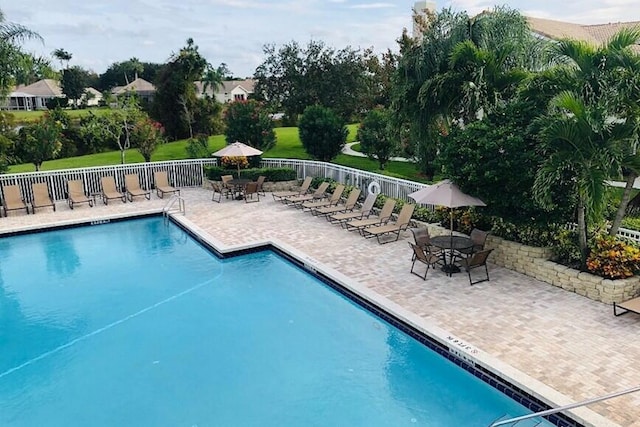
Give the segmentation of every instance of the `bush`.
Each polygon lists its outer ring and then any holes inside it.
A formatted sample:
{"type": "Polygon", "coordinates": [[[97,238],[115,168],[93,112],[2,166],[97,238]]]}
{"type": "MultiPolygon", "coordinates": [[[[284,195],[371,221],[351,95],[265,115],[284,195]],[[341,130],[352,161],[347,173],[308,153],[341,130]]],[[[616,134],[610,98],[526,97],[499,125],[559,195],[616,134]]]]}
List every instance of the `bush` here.
{"type": "Polygon", "coordinates": [[[348,131],[345,125],[331,109],[316,105],[312,106],[306,108],[299,124],[299,137],[306,152],[313,158],[317,160],[328,162],[332,160],[340,153],[346,142],[348,131]]]}
{"type": "MultiPolygon", "coordinates": [[[[253,168],[251,169],[246,169],[242,171],[241,176],[243,178],[255,180],[262,175],[266,177],[266,181],[273,182],[288,181],[297,180],[297,174],[295,170],[290,168],[253,168]]],[[[234,175],[237,173],[237,169],[226,169],[221,167],[213,166],[204,168],[207,179],[215,181],[220,181],[222,175],[234,175]]]]}
{"type": "Polygon", "coordinates": [[[266,110],[258,101],[252,100],[247,101],[237,101],[229,104],[224,114],[225,132],[225,137],[228,144],[239,141],[263,151],[267,151],[275,145],[276,139],[275,133],[273,129],[273,122],[266,110]]]}
{"type": "Polygon", "coordinates": [[[191,138],[187,141],[186,150],[187,154],[189,158],[206,158],[210,157],[211,153],[209,149],[208,142],[208,136],[203,134],[199,134],[193,138],[191,138]]]}
{"type": "Polygon", "coordinates": [[[554,260],[558,263],[572,268],[579,269],[581,264],[580,247],[579,249],[577,231],[573,230],[560,230],[556,235],[555,242],[551,245],[554,256],[554,260]]]}
{"type": "Polygon", "coordinates": [[[612,237],[608,236],[602,236],[595,239],[595,243],[587,260],[587,269],[592,273],[610,279],[618,279],[627,278],[632,276],[640,271],[640,248],[612,237]]]}
{"type": "Polygon", "coordinates": [[[640,217],[627,217],[623,219],[622,223],[622,227],[625,228],[633,230],[640,231],[640,217]]]}

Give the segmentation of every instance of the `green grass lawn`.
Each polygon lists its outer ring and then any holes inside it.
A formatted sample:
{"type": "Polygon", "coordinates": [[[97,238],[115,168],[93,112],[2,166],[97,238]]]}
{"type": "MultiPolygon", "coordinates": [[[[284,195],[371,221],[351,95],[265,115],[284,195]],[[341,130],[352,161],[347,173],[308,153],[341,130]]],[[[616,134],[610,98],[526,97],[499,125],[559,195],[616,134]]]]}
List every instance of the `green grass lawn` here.
{"type": "MultiPolygon", "coordinates": [[[[419,181],[425,181],[419,176],[419,172],[414,164],[402,162],[389,162],[384,171],[379,170],[378,163],[367,158],[349,156],[341,154],[333,162],[337,164],[395,177],[419,181]]],[[[263,154],[263,158],[277,158],[310,159],[299,140],[297,128],[292,127],[275,128],[277,142],[275,146],[263,154]]],[[[95,154],[47,161],[43,163],[41,170],[51,170],[110,165],[120,163],[120,151],[111,151],[95,154]]],[[[162,161],[186,159],[186,139],[159,146],[152,157],[152,161],[162,161]]],[[[217,135],[209,138],[209,149],[213,152],[222,148],[226,145],[224,135],[217,135]]],[[[126,163],[140,163],[144,161],[142,155],[135,149],[126,150],[125,157],[126,163]]],[[[12,165],[9,169],[9,173],[32,172],[36,170],[33,164],[12,165]]],[[[348,125],[349,134],[346,142],[354,142],[357,130],[357,124],[348,125]]]]}
{"type": "MultiPolygon", "coordinates": [[[[9,111],[14,116],[17,123],[21,123],[23,124],[37,121],[37,120],[43,116],[46,111],[44,110],[40,110],[36,111],[9,111]]],[[[97,115],[101,115],[105,114],[111,110],[108,108],[90,108],[88,109],[66,110],[63,111],[73,119],[81,117],[90,113],[88,112],[92,112],[97,115]]]]}

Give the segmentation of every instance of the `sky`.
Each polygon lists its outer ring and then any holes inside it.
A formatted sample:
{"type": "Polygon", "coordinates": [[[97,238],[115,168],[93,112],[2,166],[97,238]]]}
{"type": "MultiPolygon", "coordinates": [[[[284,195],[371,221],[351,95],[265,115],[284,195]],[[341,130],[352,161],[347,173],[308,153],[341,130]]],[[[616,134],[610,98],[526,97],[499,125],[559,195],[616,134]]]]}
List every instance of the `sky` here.
{"type": "MultiPolygon", "coordinates": [[[[304,45],[311,40],[321,40],[335,49],[372,47],[376,52],[397,51],[397,40],[405,27],[411,30],[411,11],[415,1],[393,0],[271,0],[83,0],[0,0],[0,9],[4,12],[6,21],[23,25],[41,35],[45,43],[31,41],[23,44],[24,50],[50,58],[53,50],[61,48],[73,54],[70,65],[78,65],[99,73],[104,72],[110,64],[135,57],[144,62],[165,63],[171,55],[185,45],[188,38],[193,38],[201,54],[215,67],[224,62],[235,77],[250,77],[264,59],[263,46],[270,43],[279,46],[294,41],[304,45]]],[[[498,4],[510,6],[529,16],[586,24],[633,21],[640,21],[640,8],[637,0],[527,1],[505,1],[498,3],[482,0],[436,1],[436,9],[447,7],[473,15],[498,4]]],[[[60,64],[52,59],[52,65],[59,68],[60,64]]]]}

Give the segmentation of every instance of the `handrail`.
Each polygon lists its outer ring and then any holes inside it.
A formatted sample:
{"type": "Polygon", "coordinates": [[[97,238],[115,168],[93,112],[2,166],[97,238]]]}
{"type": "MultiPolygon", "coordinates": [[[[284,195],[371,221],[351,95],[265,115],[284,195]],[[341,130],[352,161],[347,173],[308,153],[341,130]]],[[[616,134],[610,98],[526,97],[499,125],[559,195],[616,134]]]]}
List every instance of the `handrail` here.
{"type": "Polygon", "coordinates": [[[168,216],[170,212],[171,207],[174,205],[177,200],[178,202],[178,212],[182,213],[183,215],[186,213],[185,206],[184,198],[183,197],[179,195],[174,193],[165,205],[162,210],[163,216],[168,216]]]}
{"type": "Polygon", "coordinates": [[[571,404],[534,413],[497,422],[492,423],[489,427],[496,427],[508,424],[511,424],[528,419],[549,415],[584,406],[628,394],[640,391],[640,385],[635,387],[628,389],[608,394],[600,397],[594,398],[571,404]]]}

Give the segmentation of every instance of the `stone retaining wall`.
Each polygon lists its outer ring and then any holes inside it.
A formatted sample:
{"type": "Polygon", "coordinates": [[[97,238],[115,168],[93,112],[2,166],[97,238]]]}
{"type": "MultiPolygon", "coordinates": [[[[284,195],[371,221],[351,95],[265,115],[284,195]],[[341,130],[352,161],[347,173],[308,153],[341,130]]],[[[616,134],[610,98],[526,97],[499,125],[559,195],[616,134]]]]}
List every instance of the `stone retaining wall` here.
{"type": "MultiPolygon", "coordinates": [[[[528,246],[489,235],[485,246],[494,250],[490,257],[490,261],[495,264],[521,273],[539,280],[603,303],[621,302],[640,295],[640,277],[636,276],[628,279],[613,280],[607,279],[588,273],[579,271],[556,263],[550,260],[553,252],[549,249],[528,246]]],[[[432,236],[445,234],[449,231],[437,225],[428,224],[429,231],[432,236]]]]}

